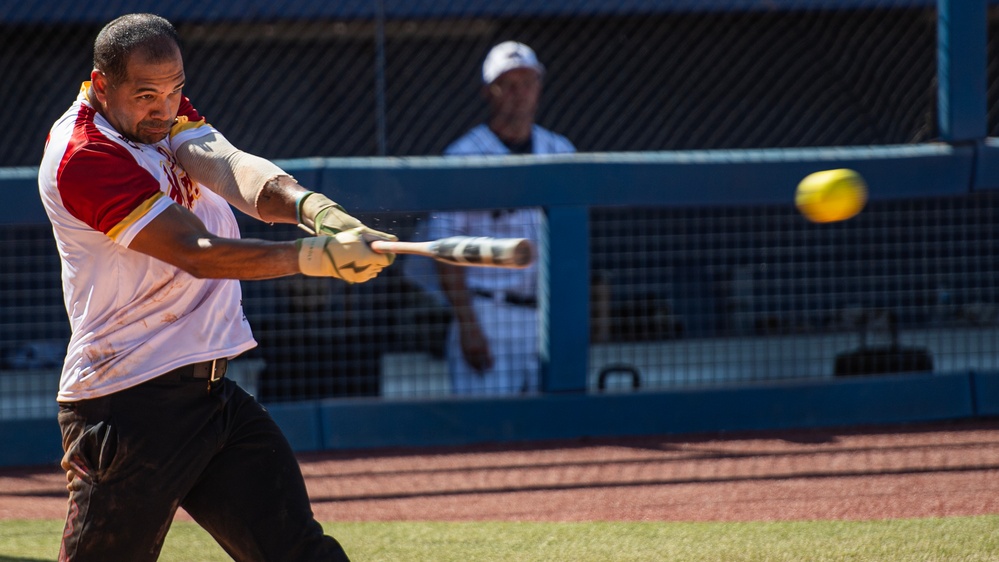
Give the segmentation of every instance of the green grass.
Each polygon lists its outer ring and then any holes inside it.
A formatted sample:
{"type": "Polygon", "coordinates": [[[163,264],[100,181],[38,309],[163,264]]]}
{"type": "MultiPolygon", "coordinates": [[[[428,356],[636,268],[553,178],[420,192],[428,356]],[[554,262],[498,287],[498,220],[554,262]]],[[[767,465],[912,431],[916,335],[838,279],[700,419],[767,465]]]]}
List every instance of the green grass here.
{"type": "MultiPolygon", "coordinates": [[[[814,522],[695,523],[632,522],[540,523],[484,522],[468,523],[422,522],[394,522],[326,523],[326,530],[338,538],[354,561],[401,562],[427,561],[444,562],[493,561],[544,562],[660,562],[666,560],[690,562],[782,562],[786,561],[955,562],[999,561],[999,516],[854,522],[838,521],[814,522]]],[[[57,553],[61,521],[0,521],[0,562],[54,561],[57,553]]],[[[176,522],[169,533],[160,561],[169,562],[209,562],[230,560],[203,530],[191,523],[176,522]]]]}

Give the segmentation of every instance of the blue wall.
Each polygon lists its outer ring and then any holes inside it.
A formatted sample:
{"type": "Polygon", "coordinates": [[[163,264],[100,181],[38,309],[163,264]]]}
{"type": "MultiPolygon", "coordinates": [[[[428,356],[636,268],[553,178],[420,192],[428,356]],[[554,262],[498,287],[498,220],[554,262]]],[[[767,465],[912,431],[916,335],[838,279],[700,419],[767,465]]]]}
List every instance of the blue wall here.
{"type": "MultiPolygon", "coordinates": [[[[461,399],[414,401],[344,400],[279,404],[268,407],[296,451],[461,445],[490,442],[520,442],[587,437],[605,437],[896,424],[994,417],[999,414],[999,372],[940,375],[911,375],[692,391],[596,395],[549,395],[523,399],[461,399]]],[[[61,457],[59,430],[55,419],[0,422],[0,465],[55,464],[61,457]]]]}

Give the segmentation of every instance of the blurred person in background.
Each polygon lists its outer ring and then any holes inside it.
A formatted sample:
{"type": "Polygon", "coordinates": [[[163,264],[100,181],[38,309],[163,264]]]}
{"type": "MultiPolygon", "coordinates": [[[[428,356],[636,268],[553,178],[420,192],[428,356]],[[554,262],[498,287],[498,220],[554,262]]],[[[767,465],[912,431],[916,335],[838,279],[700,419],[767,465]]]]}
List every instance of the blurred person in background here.
{"type": "MultiPolygon", "coordinates": [[[[539,374],[538,266],[537,261],[526,269],[469,268],[435,263],[441,289],[452,309],[452,321],[447,338],[447,357],[452,393],[462,395],[537,393],[540,386],[539,374]]],[[[535,123],[546,70],[532,49],[523,43],[508,41],[497,45],[489,51],[482,66],[482,94],[489,107],[489,118],[449,145],[444,152],[445,156],[548,154],[574,153],[576,149],[569,140],[535,123]]],[[[458,235],[530,239],[537,246],[544,218],[541,208],[509,209],[442,212],[431,213],[426,232],[428,240],[458,235]]]]}
{"type": "Polygon", "coordinates": [[[228,361],[257,345],[242,309],[241,280],[276,278],[301,274],[360,283],[373,278],[394,259],[371,251],[369,240],[396,238],[366,227],[325,196],[307,190],[272,162],[236,149],[200,115],[182,92],[186,78],[177,32],[167,20],[151,14],[127,14],[105,25],[94,42],[94,67],[69,109],[51,127],[39,172],[39,193],[51,223],[62,264],[63,293],[72,330],[57,397],[70,502],[58,560],[138,562],[157,559],[178,507],[183,507],[233,558],[243,561],[283,560],[312,561],[348,560],[343,548],[314,518],[299,464],[283,432],[254,398],[225,375],[228,361]],[[242,238],[231,206],[263,222],[297,224],[317,235],[279,242],[242,238]]]}

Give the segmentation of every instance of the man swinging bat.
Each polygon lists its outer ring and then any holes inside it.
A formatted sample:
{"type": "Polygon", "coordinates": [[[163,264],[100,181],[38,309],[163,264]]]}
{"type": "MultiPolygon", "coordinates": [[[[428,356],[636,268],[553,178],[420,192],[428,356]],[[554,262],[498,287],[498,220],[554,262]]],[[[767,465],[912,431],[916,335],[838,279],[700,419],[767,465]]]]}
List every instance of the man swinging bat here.
{"type": "MultiPolygon", "coordinates": [[[[68,110],[51,128],[39,172],[39,190],[62,260],[64,297],[72,330],[57,396],[70,503],[59,558],[64,561],[156,560],[177,508],[182,506],[235,560],[347,561],[343,547],[314,520],[300,469],[286,439],[265,409],[225,374],[228,361],[256,345],[241,306],[240,281],[302,274],[337,278],[349,283],[368,282],[394,261],[393,248],[372,249],[371,243],[396,244],[395,236],[369,228],[324,195],[309,191],[273,163],[235,148],[195,108],[183,93],[186,77],[176,31],[168,21],[152,14],[129,14],[107,24],[95,38],[93,70],[68,110]],[[231,205],[251,217],[271,223],[298,224],[311,235],[292,242],[241,239],[231,205]]],[[[489,255],[494,265],[524,253],[513,248],[489,255]]],[[[496,245],[479,240],[480,250],[496,245]]]]}
{"type": "Polygon", "coordinates": [[[72,330],[57,396],[70,504],[58,559],[62,561],[156,561],[177,508],[182,506],[235,560],[347,561],[345,550],[314,520],[301,471],[286,438],[265,409],[225,374],[228,360],[257,345],[241,308],[240,281],[298,274],[333,277],[352,283],[367,282],[393,262],[393,254],[372,252],[369,241],[394,241],[396,237],[367,227],[327,197],[307,190],[273,163],[234,148],[195,108],[183,93],[186,77],[176,32],[170,22],[151,14],[130,14],[106,24],[95,40],[93,70],[72,105],[51,129],[39,171],[39,191],[61,256],[64,298],[72,330]],[[286,242],[241,239],[231,205],[256,219],[273,223],[300,223],[317,235],[286,242]]]}

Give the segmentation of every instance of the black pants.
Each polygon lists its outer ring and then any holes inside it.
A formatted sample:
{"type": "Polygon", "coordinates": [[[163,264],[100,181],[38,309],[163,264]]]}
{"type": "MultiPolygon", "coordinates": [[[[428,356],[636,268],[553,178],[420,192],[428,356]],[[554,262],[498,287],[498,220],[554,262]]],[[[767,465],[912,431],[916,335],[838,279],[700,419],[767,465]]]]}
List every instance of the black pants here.
{"type": "Polygon", "coordinates": [[[156,561],[178,506],[182,506],[236,561],[348,561],[340,544],[325,533],[314,518],[300,468],[287,441],[268,413],[248,394],[228,378],[216,383],[209,392],[207,380],[170,374],[102,398],[62,405],[58,418],[63,437],[64,464],[69,480],[69,507],[59,561],[156,561]]]}

